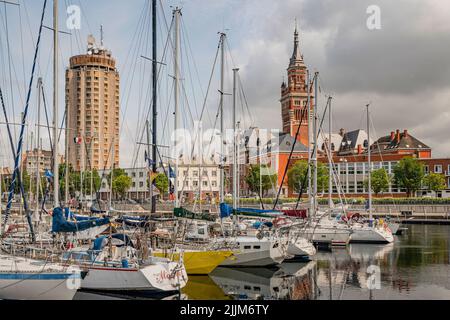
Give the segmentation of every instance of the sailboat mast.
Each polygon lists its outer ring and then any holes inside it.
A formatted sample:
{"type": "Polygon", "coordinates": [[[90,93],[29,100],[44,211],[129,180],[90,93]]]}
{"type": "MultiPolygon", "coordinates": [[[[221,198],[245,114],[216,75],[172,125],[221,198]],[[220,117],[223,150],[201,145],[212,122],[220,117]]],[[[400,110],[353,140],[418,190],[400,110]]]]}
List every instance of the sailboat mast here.
{"type": "Polygon", "coordinates": [[[234,162],[233,167],[233,208],[237,208],[237,202],[238,198],[237,194],[238,186],[237,180],[238,172],[237,167],[239,164],[237,149],[237,119],[236,115],[237,97],[236,89],[237,87],[237,76],[239,71],[238,67],[233,70],[233,138],[234,136],[233,143],[233,158],[234,162]]]}
{"type": "Polygon", "coordinates": [[[333,190],[332,181],[333,170],[332,153],[332,97],[329,97],[329,105],[328,103],[329,111],[329,130],[328,141],[328,145],[329,157],[328,155],[329,163],[329,176],[328,187],[329,207],[331,208],[333,205],[332,194],[333,190]]]}
{"type": "Polygon", "coordinates": [[[368,158],[368,171],[367,169],[368,175],[368,203],[369,219],[372,220],[372,197],[371,176],[371,159],[370,138],[370,113],[369,108],[370,104],[366,104],[367,114],[367,138],[368,158]]]}
{"type": "MultiPolygon", "coordinates": [[[[177,143],[178,134],[177,133],[179,126],[179,70],[179,49],[180,39],[179,34],[180,30],[179,21],[181,13],[181,9],[177,8],[173,11],[174,17],[174,73],[174,98],[175,120],[174,127],[175,139],[175,143],[177,143]]],[[[179,199],[178,188],[178,181],[179,160],[178,147],[176,146],[175,150],[177,150],[175,157],[175,176],[176,176],[174,185],[175,197],[175,207],[178,208],[180,203],[179,199]]]]}
{"type": "Polygon", "coordinates": [[[53,163],[54,185],[54,207],[58,207],[60,205],[59,200],[59,173],[58,150],[58,34],[59,30],[58,19],[58,0],[53,0],[53,36],[54,40],[53,65],[54,70],[53,79],[53,145],[53,163]]]}
{"type": "Polygon", "coordinates": [[[314,111],[313,118],[314,116],[313,123],[313,140],[314,142],[313,155],[312,159],[314,168],[313,169],[313,205],[314,210],[313,212],[315,216],[317,210],[317,206],[318,176],[317,171],[318,165],[317,158],[318,150],[317,146],[318,126],[317,127],[318,115],[317,111],[318,109],[318,79],[319,73],[316,71],[314,81],[315,90],[314,97],[314,111]]]}
{"type": "Polygon", "coordinates": [[[220,144],[221,142],[220,155],[220,172],[219,195],[220,203],[224,203],[224,164],[225,166],[224,159],[224,115],[223,111],[224,103],[224,92],[225,60],[225,54],[224,54],[226,35],[225,33],[220,33],[221,55],[221,68],[220,91],[220,133],[221,139],[220,144]]]}
{"type": "MultiPolygon", "coordinates": [[[[152,144],[153,142],[152,151],[152,169],[153,175],[157,170],[157,106],[157,0],[152,0],[152,65],[152,102],[152,144]]],[[[153,184],[152,180],[150,184],[151,206],[151,213],[156,213],[156,202],[153,196],[153,184]]]]}
{"type": "Polygon", "coordinates": [[[40,181],[40,156],[41,152],[40,139],[40,124],[41,102],[42,82],[42,78],[39,78],[38,81],[37,89],[38,93],[38,100],[37,121],[37,125],[36,132],[37,136],[36,151],[37,149],[36,156],[36,193],[35,191],[36,197],[36,202],[35,213],[36,217],[38,217],[39,211],[39,203],[40,181]]]}

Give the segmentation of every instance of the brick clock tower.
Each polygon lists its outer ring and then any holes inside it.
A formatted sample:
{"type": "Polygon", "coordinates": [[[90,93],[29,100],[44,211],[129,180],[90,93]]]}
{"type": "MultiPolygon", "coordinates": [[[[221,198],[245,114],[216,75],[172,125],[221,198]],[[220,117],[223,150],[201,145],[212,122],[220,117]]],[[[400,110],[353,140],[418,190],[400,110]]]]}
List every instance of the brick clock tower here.
{"type": "MultiPolygon", "coordinates": [[[[303,57],[300,51],[299,40],[299,34],[296,26],[294,34],[294,50],[287,70],[288,78],[288,82],[283,81],[281,88],[281,94],[282,124],[282,129],[283,133],[289,134],[294,137],[300,124],[301,116],[302,111],[307,107],[307,68],[304,62],[303,57]]],[[[308,145],[308,114],[306,113],[301,125],[297,140],[306,146],[308,145]]],[[[313,97],[311,93],[311,107],[313,104],[313,97]]]]}

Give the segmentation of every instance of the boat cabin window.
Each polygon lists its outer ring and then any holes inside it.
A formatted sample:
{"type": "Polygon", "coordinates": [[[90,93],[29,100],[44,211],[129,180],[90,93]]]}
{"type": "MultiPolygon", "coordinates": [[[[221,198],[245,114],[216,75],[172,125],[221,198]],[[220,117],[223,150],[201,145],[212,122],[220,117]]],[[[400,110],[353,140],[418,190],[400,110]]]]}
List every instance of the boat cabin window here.
{"type": "Polygon", "coordinates": [[[258,246],[253,246],[253,249],[260,249],[262,247],[258,246]]]}
{"type": "Polygon", "coordinates": [[[251,249],[251,246],[244,246],[244,249],[249,250],[247,249],[251,249]]]}

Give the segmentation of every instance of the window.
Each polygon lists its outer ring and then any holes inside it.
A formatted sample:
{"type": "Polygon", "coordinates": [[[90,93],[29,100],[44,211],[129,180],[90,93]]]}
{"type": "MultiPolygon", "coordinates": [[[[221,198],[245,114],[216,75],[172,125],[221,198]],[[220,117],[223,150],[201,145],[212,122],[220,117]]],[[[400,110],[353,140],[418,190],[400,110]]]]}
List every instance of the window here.
{"type": "Polygon", "coordinates": [[[437,173],[443,173],[442,170],[442,168],[443,170],[442,165],[435,165],[434,168],[434,172],[437,173]]]}
{"type": "Polygon", "coordinates": [[[449,176],[447,183],[447,189],[450,189],[450,178],[449,176]]]}
{"type": "Polygon", "coordinates": [[[143,188],[142,187],[144,186],[143,182],[139,182],[139,187],[143,188]]]}
{"type": "Polygon", "coordinates": [[[361,175],[364,174],[364,164],[362,163],[357,163],[356,166],[356,170],[357,174],[361,175]]]}
{"type": "Polygon", "coordinates": [[[203,186],[206,187],[208,186],[208,182],[207,181],[203,181],[203,186]]]}
{"type": "Polygon", "coordinates": [[[198,181],[193,181],[193,185],[194,187],[198,187],[198,181]]]}
{"type": "Polygon", "coordinates": [[[216,181],[212,181],[211,185],[212,183],[212,187],[217,187],[217,182],[216,181]]]}
{"type": "Polygon", "coordinates": [[[193,175],[194,177],[198,177],[198,171],[194,170],[196,171],[193,171],[193,175]]]}
{"type": "Polygon", "coordinates": [[[212,176],[215,177],[217,176],[217,171],[215,170],[212,171],[212,176]]]}
{"type": "Polygon", "coordinates": [[[139,177],[142,178],[144,174],[142,171],[140,172],[139,173],[139,177]]]}
{"type": "Polygon", "coordinates": [[[429,167],[430,166],[426,165],[424,167],[424,172],[425,174],[429,174],[429,167]]]}
{"type": "Polygon", "coordinates": [[[251,246],[244,246],[244,249],[247,250],[251,249],[251,246]]]}
{"type": "Polygon", "coordinates": [[[353,163],[349,164],[348,165],[348,174],[354,174],[355,172],[355,167],[353,163]]]}
{"type": "Polygon", "coordinates": [[[259,250],[261,248],[258,244],[258,246],[253,246],[253,249],[255,249],[259,250]]]}

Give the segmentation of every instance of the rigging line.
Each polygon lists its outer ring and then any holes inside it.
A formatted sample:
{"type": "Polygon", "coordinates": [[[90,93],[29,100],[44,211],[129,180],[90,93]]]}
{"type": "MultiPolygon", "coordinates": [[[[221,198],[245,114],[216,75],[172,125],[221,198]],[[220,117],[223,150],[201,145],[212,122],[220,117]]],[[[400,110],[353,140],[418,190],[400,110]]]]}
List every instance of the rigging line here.
{"type": "MultiPolygon", "coordinates": [[[[184,54],[186,55],[186,62],[188,71],[189,79],[189,83],[191,84],[191,88],[190,88],[192,91],[191,95],[192,95],[194,106],[194,110],[196,114],[196,117],[199,118],[198,110],[198,106],[195,92],[193,83],[192,76],[190,61],[189,56],[188,57],[189,52],[188,50],[184,50],[184,54]]],[[[182,37],[182,41],[184,42],[185,46],[184,45],[185,49],[187,47],[186,40],[186,36],[185,32],[183,32],[181,33],[182,37]]],[[[183,29],[183,24],[181,24],[182,26],[183,29]]]]}
{"type": "Polygon", "coordinates": [[[43,102],[44,110],[46,119],[48,134],[50,146],[51,152],[53,156],[53,148],[52,137],[50,127],[49,117],[48,115],[47,106],[44,89],[44,85],[42,85],[41,90],[43,102]]]}
{"type": "MultiPolygon", "coordinates": [[[[168,47],[170,38],[170,32],[172,28],[173,24],[173,20],[172,23],[170,27],[164,48],[162,58],[163,62],[168,51],[168,47]]],[[[149,116],[151,111],[152,111],[151,106],[151,105],[153,101],[152,99],[150,104],[149,104],[146,116],[144,119],[148,119],[149,116]]],[[[134,164],[135,167],[137,160],[140,151],[141,145],[137,146],[136,156],[134,164]]],[[[159,66],[158,73],[158,77],[157,75],[158,83],[162,74],[162,66],[159,66]]],[[[146,132],[145,127],[143,128],[142,129],[142,133],[139,141],[136,142],[142,141],[143,138],[146,132]]],[[[166,109],[167,115],[169,110],[170,100],[167,108],[166,109]]],[[[165,129],[163,130],[163,134],[164,136],[165,129]]],[[[173,82],[172,84],[172,91],[173,89],[173,82]]]]}
{"type": "MultiPolygon", "coordinates": [[[[4,3],[4,11],[5,13],[4,18],[5,22],[6,44],[7,49],[8,67],[9,73],[10,95],[10,101],[12,109],[13,117],[14,121],[15,119],[15,115],[14,94],[12,81],[11,54],[10,47],[9,34],[9,30],[7,14],[7,5],[5,1],[4,3]]],[[[14,141],[18,140],[17,139],[17,131],[15,125],[13,129],[14,131],[14,141]]]]}
{"type": "MultiPolygon", "coordinates": [[[[36,46],[30,80],[26,102],[24,113],[22,120],[21,130],[16,153],[13,176],[10,187],[8,201],[5,214],[4,224],[6,225],[9,217],[10,211],[12,204],[12,199],[14,194],[14,190],[18,173],[18,169],[21,156],[22,147],[23,141],[23,135],[25,127],[26,118],[28,113],[29,103],[31,96],[32,87],[35,74],[35,71],[41,38],[47,0],[44,0],[38,38],[36,46]]],[[[23,184],[20,183],[20,187],[23,194],[23,200],[31,235],[32,235],[32,241],[35,242],[35,237],[33,229],[33,225],[26,197],[24,195],[23,184]]]]}
{"type": "Polygon", "coordinates": [[[18,9],[19,16],[20,34],[21,44],[22,62],[23,81],[24,85],[24,97],[26,93],[26,85],[25,66],[24,47],[23,33],[22,22],[21,8],[19,5],[19,11],[18,9]]]}

